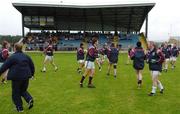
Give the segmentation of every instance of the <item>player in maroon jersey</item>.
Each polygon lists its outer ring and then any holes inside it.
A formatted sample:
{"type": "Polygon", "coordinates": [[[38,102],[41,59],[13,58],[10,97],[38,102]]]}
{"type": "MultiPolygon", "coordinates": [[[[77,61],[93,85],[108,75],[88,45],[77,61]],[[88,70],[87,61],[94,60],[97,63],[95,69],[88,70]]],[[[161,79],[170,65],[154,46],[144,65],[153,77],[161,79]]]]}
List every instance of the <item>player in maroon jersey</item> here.
{"type": "Polygon", "coordinates": [[[48,46],[44,49],[45,57],[44,61],[43,66],[42,72],[46,72],[46,65],[49,61],[50,62],[52,66],[53,66],[55,71],[59,70],[57,69],[59,68],[55,65],[54,60],[53,53],[54,49],[53,51],[53,45],[52,41],[49,41],[48,44],[48,46]]]}
{"type": "Polygon", "coordinates": [[[84,68],[84,53],[85,55],[84,48],[84,44],[82,43],[80,43],[80,46],[77,50],[77,60],[79,64],[78,70],[77,68],[78,73],[81,73],[82,71],[83,66],[84,68]]]}
{"type": "MultiPolygon", "coordinates": [[[[7,41],[3,41],[2,46],[2,50],[0,52],[0,68],[2,65],[6,60],[9,56],[9,50],[8,49],[10,45],[9,44],[7,41]]],[[[1,81],[2,83],[6,83],[8,70],[6,70],[2,75],[2,80],[1,81]]]]}
{"type": "Polygon", "coordinates": [[[89,88],[95,88],[95,87],[92,82],[95,72],[95,65],[94,63],[96,59],[98,56],[98,51],[97,49],[98,41],[96,37],[93,37],[92,42],[92,43],[89,47],[87,52],[85,66],[85,70],[84,74],[83,74],[81,79],[80,82],[80,87],[83,87],[83,83],[86,77],[89,75],[88,89],[89,88]]]}

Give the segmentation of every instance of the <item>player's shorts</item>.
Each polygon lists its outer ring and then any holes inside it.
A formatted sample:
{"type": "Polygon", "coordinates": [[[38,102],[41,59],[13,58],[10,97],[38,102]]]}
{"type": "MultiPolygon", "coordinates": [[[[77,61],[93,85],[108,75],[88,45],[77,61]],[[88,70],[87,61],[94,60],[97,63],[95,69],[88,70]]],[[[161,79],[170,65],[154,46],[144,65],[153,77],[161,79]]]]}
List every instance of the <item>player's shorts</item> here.
{"type": "Polygon", "coordinates": [[[117,65],[117,62],[113,62],[109,61],[110,64],[117,65]]]}
{"type": "Polygon", "coordinates": [[[172,61],[176,61],[177,59],[177,57],[171,57],[170,60],[172,61]]]}
{"type": "Polygon", "coordinates": [[[85,68],[90,69],[95,69],[95,65],[94,62],[89,61],[85,61],[85,68]]]}
{"type": "Polygon", "coordinates": [[[80,64],[84,63],[84,60],[78,60],[79,65],[80,64]]]}
{"type": "Polygon", "coordinates": [[[151,75],[152,77],[156,77],[160,75],[160,72],[158,71],[151,71],[151,75]]]}
{"type": "Polygon", "coordinates": [[[168,62],[170,61],[170,58],[166,58],[165,61],[168,62]]]}
{"type": "Polygon", "coordinates": [[[107,57],[107,55],[102,56],[104,57],[105,60],[107,57]]]}
{"type": "Polygon", "coordinates": [[[46,55],[45,57],[45,61],[53,61],[53,56],[50,56],[46,55]]]}
{"type": "Polygon", "coordinates": [[[98,58],[95,59],[98,61],[102,60],[98,57],[98,58]]]}

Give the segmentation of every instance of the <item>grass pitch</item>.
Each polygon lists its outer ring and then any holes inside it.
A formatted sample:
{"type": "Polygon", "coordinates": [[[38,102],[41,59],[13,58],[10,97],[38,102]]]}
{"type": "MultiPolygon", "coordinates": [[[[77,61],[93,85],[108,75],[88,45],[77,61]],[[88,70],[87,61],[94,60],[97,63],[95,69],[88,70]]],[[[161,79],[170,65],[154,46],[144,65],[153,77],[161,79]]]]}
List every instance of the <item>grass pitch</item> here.
{"type": "MultiPolygon", "coordinates": [[[[81,76],[76,72],[77,66],[76,58],[76,54],[55,54],[55,62],[59,68],[58,72],[54,72],[52,65],[48,65],[46,73],[39,72],[41,71],[44,55],[35,53],[30,55],[35,63],[36,71],[35,76],[35,80],[30,81],[29,91],[34,98],[35,103],[33,109],[28,110],[25,101],[24,104],[24,114],[180,114],[180,60],[178,60],[175,70],[170,70],[166,73],[163,72],[160,79],[165,88],[164,94],[162,96],[159,92],[154,96],[150,98],[147,94],[151,91],[152,83],[150,74],[147,64],[143,72],[143,86],[141,90],[137,89],[136,78],[134,70],[131,65],[125,65],[127,54],[120,54],[119,58],[117,78],[115,79],[112,74],[108,77],[106,76],[107,66],[107,62],[104,64],[101,72],[98,71],[98,68],[96,64],[96,70],[95,77],[93,81],[96,87],[95,89],[91,89],[86,87],[88,80],[87,78],[84,84],[84,88],[79,88],[79,83],[81,76]]],[[[14,106],[11,99],[11,83],[10,81],[5,85],[0,85],[0,114],[14,114],[18,113],[14,110],[14,106]]]]}

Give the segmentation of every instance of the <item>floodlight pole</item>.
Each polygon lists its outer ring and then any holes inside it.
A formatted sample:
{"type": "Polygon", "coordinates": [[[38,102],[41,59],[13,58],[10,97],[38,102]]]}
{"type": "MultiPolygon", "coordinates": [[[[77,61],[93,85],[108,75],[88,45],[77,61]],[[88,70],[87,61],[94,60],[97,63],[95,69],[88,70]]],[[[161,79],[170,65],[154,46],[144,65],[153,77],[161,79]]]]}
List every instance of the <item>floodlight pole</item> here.
{"type": "Polygon", "coordinates": [[[146,17],[146,21],[145,32],[145,37],[148,38],[148,13],[146,17]]]}
{"type": "Polygon", "coordinates": [[[24,31],[24,15],[22,13],[22,37],[24,37],[25,36],[24,31]]]}

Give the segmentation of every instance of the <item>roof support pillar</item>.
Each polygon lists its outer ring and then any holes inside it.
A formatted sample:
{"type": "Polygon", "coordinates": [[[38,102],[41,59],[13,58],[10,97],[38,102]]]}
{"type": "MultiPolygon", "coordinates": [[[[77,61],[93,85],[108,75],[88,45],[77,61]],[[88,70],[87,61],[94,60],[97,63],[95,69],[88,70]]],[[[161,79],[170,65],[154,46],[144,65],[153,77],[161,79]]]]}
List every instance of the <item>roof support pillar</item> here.
{"type": "Polygon", "coordinates": [[[141,19],[143,23],[144,21],[144,17],[146,22],[145,25],[145,36],[147,39],[148,35],[148,8],[146,7],[144,7],[144,10],[142,18],[141,19]]]}
{"type": "Polygon", "coordinates": [[[145,37],[148,38],[148,13],[146,17],[146,21],[145,32],[145,37]]]}
{"type": "Polygon", "coordinates": [[[22,13],[22,37],[25,37],[24,24],[24,15],[22,13]]]}

